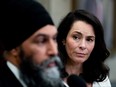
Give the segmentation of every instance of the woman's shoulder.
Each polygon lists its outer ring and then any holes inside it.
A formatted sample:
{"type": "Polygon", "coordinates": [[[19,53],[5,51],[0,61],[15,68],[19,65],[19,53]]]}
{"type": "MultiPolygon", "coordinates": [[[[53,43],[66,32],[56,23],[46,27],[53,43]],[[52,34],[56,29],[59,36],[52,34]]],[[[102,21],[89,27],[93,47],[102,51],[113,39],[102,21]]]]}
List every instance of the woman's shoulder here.
{"type": "Polygon", "coordinates": [[[93,83],[93,87],[111,87],[111,85],[108,75],[105,80],[101,82],[95,82],[93,83]]]}

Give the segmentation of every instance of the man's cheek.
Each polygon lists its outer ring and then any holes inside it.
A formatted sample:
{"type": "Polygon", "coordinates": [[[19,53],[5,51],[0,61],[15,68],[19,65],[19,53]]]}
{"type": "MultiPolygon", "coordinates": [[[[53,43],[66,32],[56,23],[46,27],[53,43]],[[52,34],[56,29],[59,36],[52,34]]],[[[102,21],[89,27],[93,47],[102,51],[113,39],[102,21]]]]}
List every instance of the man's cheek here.
{"type": "Polygon", "coordinates": [[[40,54],[41,55],[37,54],[34,54],[36,55],[33,55],[32,59],[34,63],[38,64],[42,64],[40,63],[45,62],[43,61],[47,59],[40,54]]]}

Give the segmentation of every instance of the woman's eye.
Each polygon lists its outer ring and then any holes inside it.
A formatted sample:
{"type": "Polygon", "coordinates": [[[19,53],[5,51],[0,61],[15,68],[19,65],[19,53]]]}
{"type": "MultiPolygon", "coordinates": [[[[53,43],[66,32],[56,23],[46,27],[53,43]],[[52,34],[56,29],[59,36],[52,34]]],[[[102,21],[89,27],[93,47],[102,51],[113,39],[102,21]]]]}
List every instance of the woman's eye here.
{"type": "Polygon", "coordinates": [[[75,40],[79,39],[79,37],[75,35],[73,37],[74,41],[75,40]]]}
{"type": "Polygon", "coordinates": [[[93,39],[87,39],[88,42],[93,42],[95,40],[93,39]]]}

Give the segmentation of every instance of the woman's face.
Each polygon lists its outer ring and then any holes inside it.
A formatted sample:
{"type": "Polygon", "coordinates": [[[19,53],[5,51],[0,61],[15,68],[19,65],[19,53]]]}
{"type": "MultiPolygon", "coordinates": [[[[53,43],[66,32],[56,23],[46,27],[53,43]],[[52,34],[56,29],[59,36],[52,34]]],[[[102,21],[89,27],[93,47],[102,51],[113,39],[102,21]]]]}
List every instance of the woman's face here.
{"type": "Polygon", "coordinates": [[[92,25],[89,24],[83,21],[77,21],[75,22],[74,22],[67,36],[65,41],[64,42],[65,47],[70,60],[71,61],[76,63],[80,63],[80,64],[86,61],[90,55],[95,45],[95,36],[94,31],[92,25]]]}

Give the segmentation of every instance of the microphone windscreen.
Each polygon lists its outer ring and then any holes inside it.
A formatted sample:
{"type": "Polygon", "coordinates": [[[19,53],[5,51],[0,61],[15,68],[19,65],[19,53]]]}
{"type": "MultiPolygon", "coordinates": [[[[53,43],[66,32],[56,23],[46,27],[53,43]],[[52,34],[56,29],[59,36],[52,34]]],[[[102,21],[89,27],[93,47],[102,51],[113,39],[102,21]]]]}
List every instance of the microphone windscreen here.
{"type": "Polygon", "coordinates": [[[69,86],[70,87],[87,87],[86,84],[86,82],[81,78],[76,75],[70,75],[67,80],[67,82],[69,86]]]}

